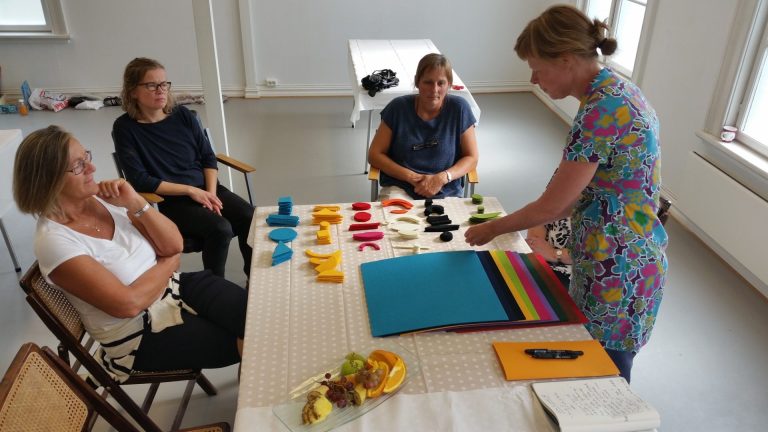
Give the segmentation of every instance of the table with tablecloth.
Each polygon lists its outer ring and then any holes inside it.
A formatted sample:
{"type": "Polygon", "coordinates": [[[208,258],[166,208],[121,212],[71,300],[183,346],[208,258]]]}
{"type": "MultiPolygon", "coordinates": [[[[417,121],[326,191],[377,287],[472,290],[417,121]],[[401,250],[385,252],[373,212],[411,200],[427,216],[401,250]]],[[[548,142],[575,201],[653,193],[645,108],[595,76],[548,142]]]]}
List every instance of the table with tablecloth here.
{"type": "MultiPolygon", "coordinates": [[[[417,244],[431,248],[423,253],[469,249],[463,238],[469,216],[478,208],[469,199],[450,198],[434,202],[444,206],[445,214],[461,226],[450,243],[439,240],[439,233],[422,233],[418,239],[403,239],[385,226],[386,237],[378,242],[380,250],[369,248],[360,251],[348,228],[355,212],[349,203],[340,204],[344,219],[341,224],[331,225],[332,245],[318,245],[316,241],[318,226],[311,224],[313,205],[294,205],[292,213],[299,216],[298,237],[289,244],[294,253],[290,261],[272,267],[272,254],[277,244],[267,238],[273,228],[266,224],[267,215],[277,212],[277,207],[259,207],[255,213],[251,229],[251,242],[254,248],[250,281],[244,355],[242,364],[235,431],[287,430],[272,413],[272,407],[287,400],[289,391],[352,351],[366,353],[384,344],[398,344],[414,354],[420,365],[420,370],[412,374],[406,386],[379,407],[338,429],[343,431],[366,430],[498,430],[541,431],[556,430],[534,398],[526,382],[507,382],[491,345],[492,341],[558,341],[591,339],[582,325],[565,325],[464,333],[444,332],[419,333],[387,338],[372,338],[360,270],[360,263],[411,254],[411,249],[397,249],[392,246],[417,244]],[[304,252],[308,249],[322,254],[342,250],[341,270],[345,273],[344,283],[317,282],[316,273],[304,252]]],[[[479,250],[499,249],[526,252],[530,250],[519,232],[500,236],[479,250]]],[[[372,203],[372,221],[391,221],[403,215],[389,213],[394,207],[382,207],[380,203],[372,203]]],[[[504,211],[497,199],[485,197],[485,212],[504,211]]],[[[423,217],[425,201],[416,201],[409,213],[423,217]]]]}

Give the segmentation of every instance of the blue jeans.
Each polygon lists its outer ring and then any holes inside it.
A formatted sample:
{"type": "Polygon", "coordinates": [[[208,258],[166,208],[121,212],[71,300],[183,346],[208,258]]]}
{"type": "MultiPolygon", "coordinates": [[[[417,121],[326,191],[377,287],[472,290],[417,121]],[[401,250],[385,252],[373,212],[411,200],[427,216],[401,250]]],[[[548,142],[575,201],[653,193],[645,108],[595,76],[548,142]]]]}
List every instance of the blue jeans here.
{"type": "Polygon", "coordinates": [[[620,372],[620,376],[625,378],[629,384],[631,377],[631,371],[633,364],[634,357],[638,353],[629,351],[621,351],[606,349],[606,351],[610,357],[616,365],[620,372]]]}

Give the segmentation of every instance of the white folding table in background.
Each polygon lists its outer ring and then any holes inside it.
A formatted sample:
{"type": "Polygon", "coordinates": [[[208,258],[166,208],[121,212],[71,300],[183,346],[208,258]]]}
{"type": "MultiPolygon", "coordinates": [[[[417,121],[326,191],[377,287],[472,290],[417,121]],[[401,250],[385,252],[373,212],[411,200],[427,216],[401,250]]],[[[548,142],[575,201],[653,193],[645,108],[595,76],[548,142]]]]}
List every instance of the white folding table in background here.
{"type": "MultiPolygon", "coordinates": [[[[416,92],[414,77],[419,60],[425,55],[431,53],[441,53],[430,39],[400,40],[381,40],[349,39],[349,73],[352,84],[354,104],[350,119],[354,126],[359,119],[361,111],[369,111],[366,145],[364,172],[367,172],[367,155],[371,137],[372,118],[373,110],[381,110],[394,98],[416,92]],[[399,85],[377,92],[372,98],[362,86],[361,79],[377,70],[391,69],[399,79],[399,85]]],[[[453,85],[463,87],[459,90],[450,90],[452,94],[460,96],[467,100],[477,121],[480,119],[481,110],[454,68],[453,73],[453,85]]]]}

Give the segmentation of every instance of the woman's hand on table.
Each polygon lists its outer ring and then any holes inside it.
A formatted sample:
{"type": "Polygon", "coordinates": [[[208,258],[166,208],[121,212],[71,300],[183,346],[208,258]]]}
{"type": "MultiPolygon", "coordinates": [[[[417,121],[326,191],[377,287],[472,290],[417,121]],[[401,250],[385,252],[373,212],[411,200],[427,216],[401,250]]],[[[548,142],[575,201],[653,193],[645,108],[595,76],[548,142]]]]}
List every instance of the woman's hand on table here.
{"type": "Polygon", "coordinates": [[[445,172],[431,175],[423,175],[422,179],[415,184],[414,185],[414,191],[420,195],[429,198],[439,193],[442,188],[446,183],[445,172]]]}
{"type": "Polygon", "coordinates": [[[530,247],[533,252],[542,256],[546,261],[551,262],[556,262],[557,260],[556,252],[555,248],[542,238],[538,237],[529,237],[525,239],[527,243],[530,247]]]}
{"type": "Polygon", "coordinates": [[[470,227],[465,233],[465,241],[471,246],[480,246],[489,242],[501,233],[496,232],[497,225],[496,221],[491,221],[470,227]]]}

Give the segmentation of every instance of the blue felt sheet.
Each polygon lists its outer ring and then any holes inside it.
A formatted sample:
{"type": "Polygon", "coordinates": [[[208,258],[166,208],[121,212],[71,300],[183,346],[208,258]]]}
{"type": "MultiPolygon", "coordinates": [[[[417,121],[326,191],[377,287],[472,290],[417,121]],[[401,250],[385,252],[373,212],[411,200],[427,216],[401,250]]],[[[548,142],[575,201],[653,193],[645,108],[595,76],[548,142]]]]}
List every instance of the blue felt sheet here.
{"type": "Polygon", "coordinates": [[[455,251],[422,254],[389,259],[361,264],[361,268],[372,335],[378,337],[459,324],[496,321],[505,321],[509,319],[475,251],[455,251]]]}

